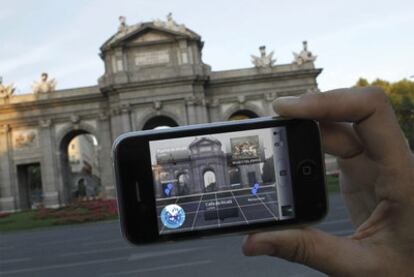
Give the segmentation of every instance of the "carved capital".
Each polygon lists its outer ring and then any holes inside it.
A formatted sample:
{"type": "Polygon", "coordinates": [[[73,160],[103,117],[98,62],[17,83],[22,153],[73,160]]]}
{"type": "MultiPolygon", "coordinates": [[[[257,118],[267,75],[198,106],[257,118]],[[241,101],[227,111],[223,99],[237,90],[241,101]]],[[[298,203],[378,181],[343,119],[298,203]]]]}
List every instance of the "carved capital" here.
{"type": "Polygon", "coordinates": [[[205,99],[202,97],[190,96],[185,98],[186,104],[187,105],[205,105],[206,103],[205,99]]]}
{"type": "Polygon", "coordinates": [[[126,113],[130,112],[131,108],[129,104],[122,104],[120,107],[121,114],[122,113],[126,113]]]}
{"type": "Polygon", "coordinates": [[[42,128],[49,128],[51,126],[52,122],[52,120],[50,119],[40,119],[39,122],[39,126],[42,128]]]}
{"type": "Polygon", "coordinates": [[[191,106],[196,105],[196,98],[194,96],[190,96],[185,98],[185,102],[187,106],[191,106]]]}
{"type": "Polygon", "coordinates": [[[11,128],[9,124],[3,124],[5,125],[1,125],[0,128],[0,134],[6,134],[10,132],[11,128]]]}
{"type": "Polygon", "coordinates": [[[216,98],[213,99],[209,101],[208,102],[209,107],[210,107],[214,108],[219,106],[220,104],[220,100],[216,98]]]}
{"type": "Polygon", "coordinates": [[[121,109],[119,107],[115,107],[111,109],[111,114],[115,116],[121,114],[121,109]]]}
{"type": "Polygon", "coordinates": [[[98,116],[99,120],[103,121],[108,119],[109,116],[107,112],[105,111],[101,111],[98,116]]]}

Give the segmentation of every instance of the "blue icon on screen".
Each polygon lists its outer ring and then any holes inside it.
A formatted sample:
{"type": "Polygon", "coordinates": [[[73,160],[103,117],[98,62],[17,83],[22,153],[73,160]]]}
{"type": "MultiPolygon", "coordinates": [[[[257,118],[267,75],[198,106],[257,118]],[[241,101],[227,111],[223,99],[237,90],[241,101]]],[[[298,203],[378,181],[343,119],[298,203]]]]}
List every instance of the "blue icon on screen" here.
{"type": "Polygon", "coordinates": [[[257,195],[256,194],[260,186],[258,183],[255,183],[253,187],[252,188],[251,192],[253,195],[257,195]]]}
{"type": "Polygon", "coordinates": [[[176,229],[182,226],[185,221],[185,212],[183,208],[178,205],[174,204],[169,205],[165,206],[161,212],[161,220],[164,226],[170,229],[176,229]]]}
{"type": "Polygon", "coordinates": [[[174,187],[172,183],[168,183],[166,189],[165,187],[164,192],[166,196],[170,196],[171,194],[171,192],[173,188],[174,187]]]}

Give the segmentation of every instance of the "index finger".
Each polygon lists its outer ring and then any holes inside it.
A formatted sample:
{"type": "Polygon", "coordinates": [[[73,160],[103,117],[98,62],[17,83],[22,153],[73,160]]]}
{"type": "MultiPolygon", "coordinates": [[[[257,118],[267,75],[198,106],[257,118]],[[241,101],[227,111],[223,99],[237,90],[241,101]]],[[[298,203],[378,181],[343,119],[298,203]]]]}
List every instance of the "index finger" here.
{"type": "Polygon", "coordinates": [[[365,87],[363,88],[339,89],[317,94],[306,94],[299,97],[293,97],[279,98],[273,103],[275,111],[282,116],[311,119],[330,122],[350,122],[354,123],[354,128],[369,156],[375,160],[385,162],[401,162],[403,157],[408,156],[409,151],[403,134],[399,126],[395,115],[385,93],[379,87],[365,87]]]}

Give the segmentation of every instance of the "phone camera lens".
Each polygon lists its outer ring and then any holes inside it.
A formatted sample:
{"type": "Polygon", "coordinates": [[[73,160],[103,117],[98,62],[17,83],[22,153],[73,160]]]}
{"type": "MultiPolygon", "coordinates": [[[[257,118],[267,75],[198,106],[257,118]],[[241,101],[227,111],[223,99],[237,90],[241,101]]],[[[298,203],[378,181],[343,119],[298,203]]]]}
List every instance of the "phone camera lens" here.
{"type": "Polygon", "coordinates": [[[316,174],[316,165],[313,161],[309,160],[305,160],[301,162],[300,162],[297,170],[298,176],[303,180],[312,180],[315,178],[316,174]]]}

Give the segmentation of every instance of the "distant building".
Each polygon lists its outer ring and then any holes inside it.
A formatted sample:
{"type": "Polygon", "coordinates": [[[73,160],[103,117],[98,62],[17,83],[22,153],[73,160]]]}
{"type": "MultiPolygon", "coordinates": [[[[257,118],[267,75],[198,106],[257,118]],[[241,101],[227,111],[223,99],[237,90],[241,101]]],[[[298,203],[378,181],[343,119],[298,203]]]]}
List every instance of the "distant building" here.
{"type": "Polygon", "coordinates": [[[68,154],[69,162],[71,169],[72,173],[79,172],[84,170],[91,174],[99,176],[99,168],[97,156],[97,148],[96,141],[92,135],[81,135],[74,138],[70,143],[68,147],[68,154]]]}

